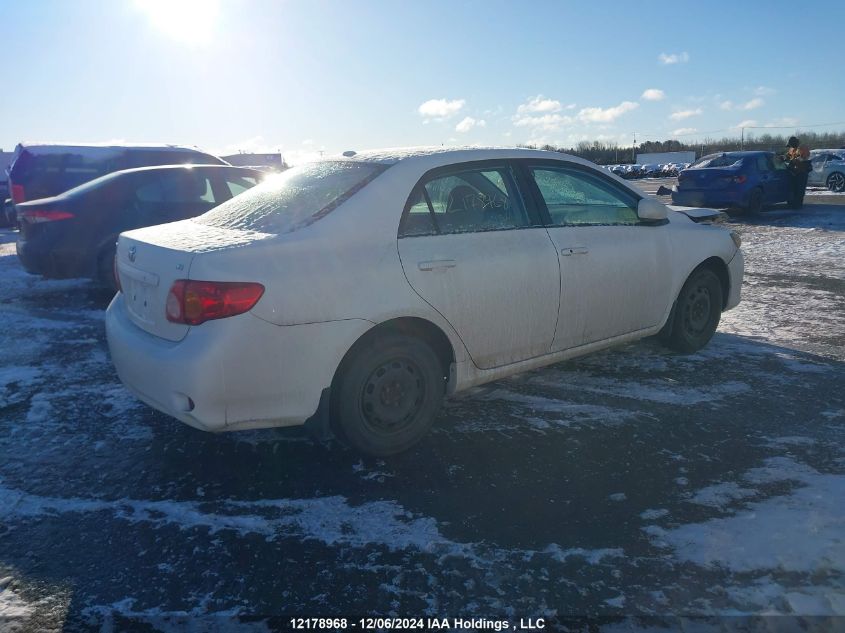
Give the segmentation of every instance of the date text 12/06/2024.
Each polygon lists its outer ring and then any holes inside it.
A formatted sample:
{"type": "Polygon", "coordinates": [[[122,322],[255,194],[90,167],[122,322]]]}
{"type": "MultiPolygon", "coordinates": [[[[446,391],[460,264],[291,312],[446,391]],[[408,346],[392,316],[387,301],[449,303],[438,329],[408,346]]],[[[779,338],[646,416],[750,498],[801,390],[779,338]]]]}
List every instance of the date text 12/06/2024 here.
{"type": "Polygon", "coordinates": [[[541,630],[545,628],[545,622],[543,618],[520,618],[518,622],[511,622],[507,620],[490,620],[482,618],[398,618],[365,617],[357,619],[337,618],[290,618],[289,623],[292,630],[340,630],[349,629],[372,630],[416,630],[420,631],[441,630],[470,630],[474,631],[483,630],[499,631],[514,630],[541,630]]]}

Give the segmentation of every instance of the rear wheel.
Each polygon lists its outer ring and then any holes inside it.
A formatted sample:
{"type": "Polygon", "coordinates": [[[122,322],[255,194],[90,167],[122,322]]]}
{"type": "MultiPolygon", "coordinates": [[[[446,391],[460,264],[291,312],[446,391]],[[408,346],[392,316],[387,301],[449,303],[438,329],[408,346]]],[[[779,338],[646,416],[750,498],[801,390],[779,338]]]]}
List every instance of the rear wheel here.
{"type": "Polygon", "coordinates": [[[763,190],[756,188],[750,192],[748,202],[746,208],[749,213],[756,213],[762,211],[763,207],[763,190]]]}
{"type": "Polygon", "coordinates": [[[720,280],[712,270],[703,267],[693,272],[684,285],[679,295],[672,313],[671,329],[665,332],[661,339],[670,348],[683,353],[691,353],[697,351],[706,345],[712,337],[719,323],[723,304],[723,294],[720,280]]]}
{"type": "Polygon", "coordinates": [[[829,190],[836,192],[841,192],[845,191],[845,174],[838,172],[832,172],[828,177],[826,181],[826,185],[829,190]]]}
{"type": "Polygon", "coordinates": [[[375,338],[371,343],[359,348],[343,366],[334,390],[333,421],[339,433],[353,448],[368,455],[385,456],[401,452],[418,442],[429,429],[442,401],[445,390],[445,380],[443,368],[436,354],[429,346],[419,339],[391,332],[375,338]]]}

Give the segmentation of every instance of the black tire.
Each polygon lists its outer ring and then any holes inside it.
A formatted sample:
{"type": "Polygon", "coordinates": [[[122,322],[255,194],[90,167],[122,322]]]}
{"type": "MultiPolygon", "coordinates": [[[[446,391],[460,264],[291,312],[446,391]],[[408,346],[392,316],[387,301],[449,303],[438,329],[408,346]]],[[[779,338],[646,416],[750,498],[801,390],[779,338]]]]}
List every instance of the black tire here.
{"type": "Polygon", "coordinates": [[[117,289],[114,277],[114,261],[116,253],[116,245],[110,245],[103,248],[100,252],[97,259],[96,281],[105,288],[116,292],[117,289]]]}
{"type": "Polygon", "coordinates": [[[763,208],[763,190],[756,188],[750,192],[748,202],[745,209],[750,213],[759,213],[763,208]]]}
{"type": "Polygon", "coordinates": [[[693,353],[705,346],[713,336],[720,320],[723,304],[723,294],[720,280],[714,272],[707,268],[699,268],[690,275],[679,294],[670,316],[671,329],[668,324],[658,337],[670,348],[681,353],[693,353]]]}
{"type": "Polygon", "coordinates": [[[833,172],[826,178],[826,185],[829,190],[839,193],[845,191],[845,174],[838,172],[833,172]]]}
{"type": "Polygon", "coordinates": [[[333,389],[332,423],[341,438],[357,451],[373,456],[387,456],[404,451],[419,441],[429,429],[441,404],[445,391],[445,374],[441,363],[434,351],[420,339],[392,332],[388,332],[362,345],[343,364],[333,389]]]}

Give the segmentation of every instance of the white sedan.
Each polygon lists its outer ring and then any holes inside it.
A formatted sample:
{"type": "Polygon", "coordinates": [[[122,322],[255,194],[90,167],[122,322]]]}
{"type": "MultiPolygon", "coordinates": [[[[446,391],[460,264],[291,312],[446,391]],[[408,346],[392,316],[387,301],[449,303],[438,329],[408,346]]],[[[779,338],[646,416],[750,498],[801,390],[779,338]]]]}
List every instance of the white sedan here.
{"type": "Polygon", "coordinates": [[[719,226],[696,222],[707,212],[674,211],[589,162],[564,154],[523,149],[414,149],[359,153],[293,168],[197,218],[126,232],[119,237],[115,267],[121,289],[107,310],[106,327],[112,358],[122,382],[144,402],[196,428],[212,431],[323,423],[359,451],[375,455],[396,454],[417,442],[431,425],[443,397],[479,384],[655,334],[677,351],[693,352],[709,342],[723,311],[738,305],[744,266],[738,235],[719,226]]]}

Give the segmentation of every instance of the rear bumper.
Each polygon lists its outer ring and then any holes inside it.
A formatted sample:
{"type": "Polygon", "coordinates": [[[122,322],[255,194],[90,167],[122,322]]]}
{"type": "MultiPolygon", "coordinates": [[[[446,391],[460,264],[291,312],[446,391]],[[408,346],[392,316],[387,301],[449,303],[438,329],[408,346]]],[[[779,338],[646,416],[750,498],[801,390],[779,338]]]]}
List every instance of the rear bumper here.
{"type": "Polygon", "coordinates": [[[321,392],[330,385],[340,360],[355,340],[373,325],[368,321],[352,320],[291,326],[276,326],[249,314],[206,323],[191,328],[183,340],[175,342],[154,336],[138,328],[130,319],[125,307],[122,293],[117,293],[106,312],[106,333],[113,363],[122,382],[140,399],[154,408],[198,429],[216,431],[298,425],[304,423],[318,408],[321,392]]]}
{"type": "Polygon", "coordinates": [[[706,207],[711,207],[724,208],[736,206],[743,206],[747,204],[748,193],[743,191],[734,191],[726,190],[722,191],[686,190],[678,190],[672,192],[672,203],[681,206],[706,207]]]}
{"type": "Polygon", "coordinates": [[[742,250],[738,249],[732,260],[728,263],[729,285],[729,295],[726,303],[725,310],[729,310],[735,307],[740,303],[741,297],[741,291],[744,275],[744,256],[742,250]]]}
{"type": "Polygon", "coordinates": [[[32,274],[38,274],[49,278],[60,279],[82,277],[93,277],[95,268],[88,256],[76,252],[58,251],[50,240],[43,239],[26,240],[20,233],[16,245],[16,250],[19,260],[26,271],[32,274]]]}

